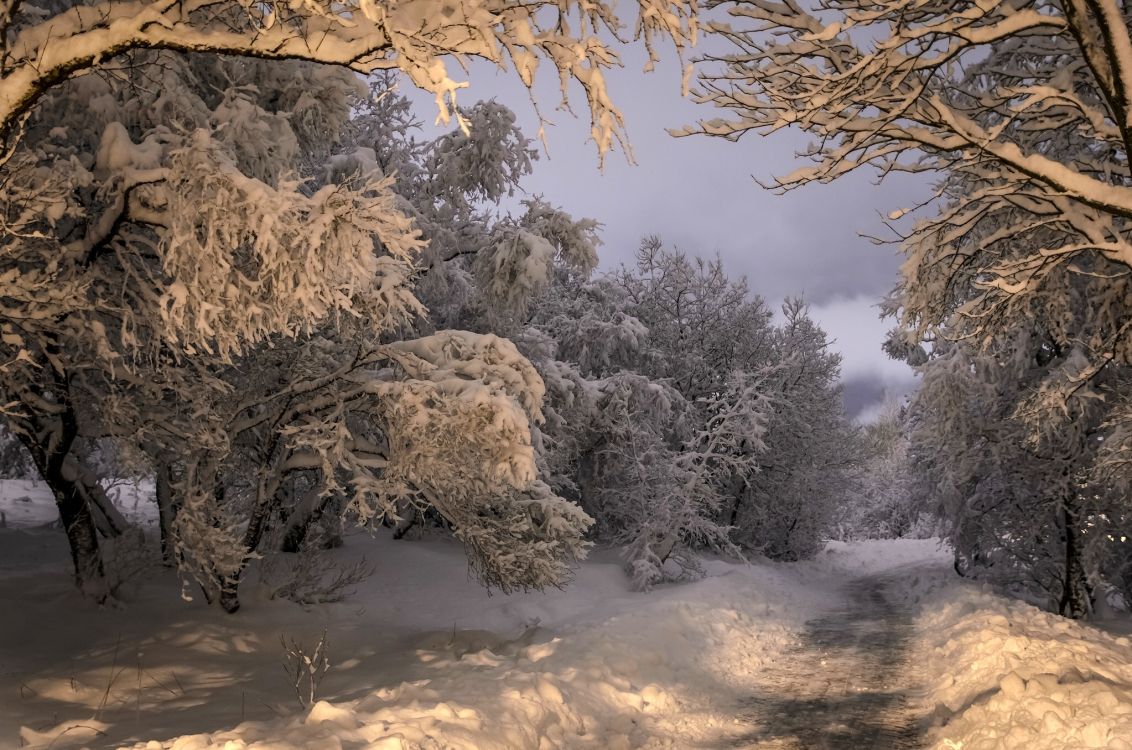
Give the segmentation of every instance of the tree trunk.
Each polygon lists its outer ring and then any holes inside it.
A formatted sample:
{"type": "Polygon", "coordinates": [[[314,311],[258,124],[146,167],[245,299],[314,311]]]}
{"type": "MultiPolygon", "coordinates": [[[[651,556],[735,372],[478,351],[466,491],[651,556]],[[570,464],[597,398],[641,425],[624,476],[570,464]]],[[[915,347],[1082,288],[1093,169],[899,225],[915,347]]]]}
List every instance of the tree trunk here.
{"type": "Polygon", "coordinates": [[[65,472],[70,476],[74,476],[76,483],[83,491],[97,529],[105,538],[119,537],[130,525],[113,503],[100,484],[97,477],[69,455],[65,462],[65,472]]]}
{"type": "Polygon", "coordinates": [[[968,565],[964,559],[956,549],[953,556],[953,568],[956,574],[961,577],[967,577],[968,571],[968,565]]]}
{"type": "MultiPolygon", "coordinates": [[[[308,506],[304,497],[304,506],[291,515],[294,520],[290,522],[282,544],[283,552],[298,553],[307,538],[312,527],[321,520],[329,506],[335,499],[333,495],[321,496],[312,490],[313,502],[313,507],[308,506]]],[[[331,538],[326,546],[339,546],[331,538]]]]}
{"type": "Polygon", "coordinates": [[[97,532],[91,510],[80,482],[69,480],[60,473],[48,471],[43,473],[44,480],[51,488],[55,497],[62,524],[67,534],[74,567],[75,581],[81,593],[99,603],[104,602],[110,595],[109,585],[106,578],[99,547],[97,532]]]}
{"type": "Polygon", "coordinates": [[[414,526],[419,521],[420,513],[414,503],[407,501],[399,501],[397,505],[397,511],[399,518],[395,523],[393,537],[396,540],[403,538],[406,532],[414,526]]]}
{"type": "MultiPolygon", "coordinates": [[[[281,551],[289,553],[296,553],[300,550],[309,530],[310,525],[316,520],[315,516],[320,500],[318,493],[312,488],[298,498],[297,502],[291,502],[292,507],[286,519],[286,530],[281,541],[281,551]]],[[[291,478],[284,482],[287,491],[282,499],[282,503],[285,507],[289,501],[294,501],[295,497],[293,485],[295,479],[291,478]]]]}
{"type": "Polygon", "coordinates": [[[67,536],[73,562],[75,583],[83,595],[99,603],[105,602],[110,596],[110,587],[106,577],[101,555],[95,523],[88,500],[88,488],[84,486],[76,466],[69,455],[78,431],[76,416],[69,403],[60,403],[58,412],[45,416],[37,414],[31,407],[25,407],[27,416],[14,417],[11,422],[15,432],[30,454],[41,476],[53,492],[63,528],[67,536]]]}
{"type": "Polygon", "coordinates": [[[235,613],[239,608],[238,590],[242,574],[252,553],[258,548],[266,530],[268,520],[281,501],[279,491],[283,480],[278,473],[282,459],[278,458],[273,466],[269,466],[273,471],[260,480],[255,501],[245,532],[243,543],[245,554],[237,570],[230,574],[219,576],[219,604],[228,613],[235,613]]]}
{"type": "Polygon", "coordinates": [[[729,488],[728,495],[733,497],[733,502],[726,519],[726,525],[733,528],[737,528],[739,519],[740,510],[743,504],[744,496],[747,486],[745,479],[741,476],[737,476],[732,479],[731,487],[729,488]]]}
{"type": "Polygon", "coordinates": [[[1080,538],[1075,497],[1067,497],[1063,503],[1062,509],[1063,513],[1065,552],[1064,583],[1059,605],[1060,614],[1075,619],[1087,617],[1092,611],[1092,591],[1088,582],[1083,560],[1083,551],[1080,538]]]}
{"type": "Polygon", "coordinates": [[[172,468],[168,460],[159,456],[156,462],[155,490],[159,519],[160,540],[162,561],[165,566],[170,567],[175,565],[172,531],[176,510],[174,503],[172,468]]]}
{"type": "Polygon", "coordinates": [[[240,604],[238,596],[238,589],[243,566],[241,566],[241,569],[231,576],[219,576],[219,590],[218,603],[224,611],[230,614],[235,613],[240,608],[240,604]]]}
{"type": "Polygon", "coordinates": [[[681,539],[681,533],[678,525],[674,524],[667,534],[656,543],[652,548],[654,553],[662,564],[667,561],[681,539]]]}

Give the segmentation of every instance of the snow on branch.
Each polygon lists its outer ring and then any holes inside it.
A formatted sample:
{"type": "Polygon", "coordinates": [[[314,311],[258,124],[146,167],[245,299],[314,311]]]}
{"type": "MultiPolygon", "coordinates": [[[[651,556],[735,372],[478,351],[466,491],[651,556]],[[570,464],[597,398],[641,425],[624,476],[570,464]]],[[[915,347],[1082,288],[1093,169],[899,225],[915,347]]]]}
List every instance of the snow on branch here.
{"type": "Polygon", "coordinates": [[[297,335],[333,313],[367,317],[377,331],[389,330],[422,311],[409,289],[414,254],[423,245],[410,218],[400,211],[390,178],[377,175],[360,176],[351,183],[327,185],[307,196],[296,182],[282,182],[277,188],[242,174],[206,131],[197,131],[189,145],[173,154],[168,193],[169,233],[162,247],[164,272],[172,280],[165,288],[161,313],[169,340],[178,342],[188,351],[200,350],[229,355],[273,332],[297,335]]]}
{"type": "Polygon", "coordinates": [[[912,339],[943,335],[989,346],[999,337],[1021,331],[1050,335],[1060,356],[1076,350],[1084,359],[1073,373],[1046,383],[1022,409],[1037,424],[1073,397],[1096,395],[1099,381],[1111,364],[1129,362],[1127,298],[1132,261],[1132,177],[1127,160],[1132,148],[1132,11],[1115,0],[1041,0],[970,2],[962,0],[821,0],[811,7],[788,0],[716,0],[710,4],[729,15],[709,29],[727,42],[727,52],[702,58],[697,98],[727,113],[681,131],[731,138],[791,128],[810,134],[814,142],[799,155],[811,163],[771,182],[783,192],[871,167],[881,178],[893,172],[942,174],[935,197],[913,211],[920,219],[913,225],[899,223],[909,211],[901,208],[889,215],[891,235],[876,241],[902,244],[907,257],[891,307],[912,339]]]}
{"type": "MultiPolygon", "coordinates": [[[[540,62],[549,64],[559,76],[564,100],[571,80],[581,85],[592,117],[592,136],[602,157],[623,137],[623,121],[606,88],[603,70],[619,64],[617,53],[602,37],[617,39],[622,22],[610,2],[525,3],[512,0],[464,0],[448,3],[426,0],[396,2],[305,0],[294,2],[230,0],[105,0],[73,5],[51,15],[31,5],[19,5],[6,21],[0,81],[0,136],[6,142],[17,135],[24,115],[53,87],[124,53],[142,49],[218,53],[276,60],[304,60],[341,66],[363,73],[395,68],[404,71],[416,86],[435,95],[439,121],[462,120],[456,106],[456,93],[469,84],[453,78],[447,60],[477,57],[502,65],[510,63],[524,84],[531,88],[540,62]]],[[[635,31],[655,61],[657,40],[670,39],[680,52],[695,42],[696,4],[687,0],[639,0],[635,31]]]]}
{"type": "Polygon", "coordinates": [[[1039,117],[1063,125],[1070,122],[1099,147],[1128,149],[1132,110],[1122,91],[1132,56],[1121,56],[1130,41],[1126,22],[1113,26],[1104,1],[1079,14],[1074,3],[1060,4],[1043,0],[1020,3],[914,2],[820,2],[812,12],[792,2],[715,1],[710,5],[726,8],[735,23],[715,22],[709,30],[727,39],[735,51],[703,58],[696,98],[727,111],[730,117],[706,120],[678,134],[703,133],[735,139],[750,131],[765,133],[792,126],[814,135],[818,142],[803,154],[816,164],[775,179],[774,186],[787,190],[815,181],[827,181],[868,164],[881,170],[943,170],[970,160],[990,160],[1010,178],[1037,183],[1083,204],[1132,217],[1132,186],[1061,160],[1054,151],[1023,147],[1011,135],[1013,125],[1039,117]]]}
{"type": "Polygon", "coordinates": [[[531,364],[506,338],[460,331],[442,331],[430,336],[387,344],[360,360],[365,366],[341,374],[340,379],[294,403],[294,418],[282,430],[291,457],[284,469],[321,469],[323,496],[342,491],[348,499],[348,510],[364,523],[399,516],[400,509],[409,506],[436,509],[468,549],[470,564],[484,582],[502,589],[554,586],[567,582],[573,561],[583,557],[588,546],[582,535],[592,521],[576,505],[555,495],[539,478],[530,422],[542,420],[543,381],[531,364]]]}

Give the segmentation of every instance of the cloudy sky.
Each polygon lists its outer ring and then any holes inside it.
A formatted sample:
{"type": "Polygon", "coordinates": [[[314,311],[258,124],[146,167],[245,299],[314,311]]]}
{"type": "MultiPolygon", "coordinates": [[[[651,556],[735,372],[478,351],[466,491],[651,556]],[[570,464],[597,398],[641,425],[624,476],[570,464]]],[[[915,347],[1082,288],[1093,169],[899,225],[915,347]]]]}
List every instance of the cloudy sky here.
{"type": "MultiPolygon", "coordinates": [[[[857,233],[882,233],[881,217],[924,196],[927,187],[906,177],[874,186],[871,174],[861,173],[828,185],[817,185],[778,196],[756,184],[800,166],[793,153],[807,142],[799,133],[783,133],[767,138],[750,134],[737,143],[703,137],[673,138],[665,131],[717,113],[680,97],[678,65],[662,65],[652,74],[641,73],[641,58],[627,58],[625,68],[608,76],[612,97],[623,111],[637,164],[631,166],[620,152],[609,156],[601,172],[594,146],[588,139],[588,120],[553,110],[558,98],[555,80],[535,90],[542,110],[555,124],[547,128],[548,154],[544,153],[525,186],[575,215],[595,218],[604,224],[601,264],[606,269],[630,260],[642,236],[653,234],[691,254],[720,255],[732,275],[746,275],[752,288],[774,305],[788,295],[803,295],[842,355],[847,409],[865,419],[887,396],[905,393],[915,383],[908,367],[887,359],[878,347],[891,323],[879,320],[875,304],[893,284],[900,260],[894,247],[877,247],[857,233]]],[[[538,128],[526,90],[509,75],[479,66],[471,71],[472,89],[462,93],[466,102],[493,97],[515,110],[525,131],[534,136],[538,128]]],[[[574,96],[575,110],[584,114],[584,97],[574,96]]],[[[428,98],[420,98],[422,117],[432,105],[428,98]]]]}

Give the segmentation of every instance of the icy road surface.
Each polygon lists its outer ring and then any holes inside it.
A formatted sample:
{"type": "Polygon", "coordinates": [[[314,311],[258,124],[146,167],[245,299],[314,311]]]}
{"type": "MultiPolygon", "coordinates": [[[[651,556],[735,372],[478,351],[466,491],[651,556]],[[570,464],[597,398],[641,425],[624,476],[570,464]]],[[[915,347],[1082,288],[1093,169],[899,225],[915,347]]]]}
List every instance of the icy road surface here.
{"type": "Polygon", "coordinates": [[[855,579],[846,586],[844,605],[807,622],[800,641],[769,674],[765,691],[744,701],[744,718],[752,724],[751,731],[735,740],[732,747],[744,748],[898,750],[923,747],[921,724],[908,697],[920,689],[909,666],[909,649],[914,623],[911,608],[894,603],[884,594],[892,579],[874,575],[855,579]]]}

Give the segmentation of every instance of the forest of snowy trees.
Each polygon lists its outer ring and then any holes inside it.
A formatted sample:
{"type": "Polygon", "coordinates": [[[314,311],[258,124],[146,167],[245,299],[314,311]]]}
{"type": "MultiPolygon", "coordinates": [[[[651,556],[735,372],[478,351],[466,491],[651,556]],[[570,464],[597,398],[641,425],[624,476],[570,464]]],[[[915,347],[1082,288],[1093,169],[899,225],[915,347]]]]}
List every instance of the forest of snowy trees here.
{"type": "Polygon", "coordinates": [[[1130,274],[1132,103],[1132,38],[1128,5],[1114,0],[907,3],[824,0],[807,9],[795,2],[713,2],[733,23],[717,27],[735,49],[706,67],[696,97],[729,113],[686,130],[727,137],[794,126],[815,137],[806,166],[774,182],[781,191],[832,180],[860,169],[928,175],[935,181],[935,193],[924,206],[894,207],[885,241],[899,245],[906,257],[899,282],[885,308],[900,324],[887,345],[892,354],[918,367],[923,380],[906,416],[910,499],[940,516],[960,573],[990,577],[1066,615],[1081,617],[1112,601],[1126,606],[1132,591],[1128,489],[1130,274]]]}
{"type": "MultiPolygon", "coordinates": [[[[371,526],[438,523],[462,542],[481,581],[505,590],[563,584],[591,540],[620,544],[638,587],[695,576],[700,550],[795,559],[816,553],[853,466],[852,431],[839,401],[838,358],[800,300],[788,300],[776,325],[771,309],[717,263],[688,257],[651,238],[643,241],[634,266],[595,278],[597,224],[572,218],[535,196],[513,214],[497,210],[498,201],[515,193],[537,154],[508,109],[491,101],[462,110],[468,129],[420,142],[409,103],[383,74],[366,90],[349,74],[310,66],[197,56],[172,58],[161,66],[165,92],[176,85],[195,130],[182,142],[156,116],[168,94],[149,91],[126,70],[122,79],[79,79],[106,119],[87,117],[68,126],[66,141],[91,144],[86,156],[49,131],[43,141],[64,152],[96,205],[141,169],[159,170],[152,193],[139,190],[113,234],[64,270],[91,300],[42,352],[43,362],[13,357],[6,380],[19,402],[9,421],[40,474],[62,500],[80,586],[97,598],[111,592],[117,575],[105,550],[135,543],[98,481],[128,472],[155,477],[163,555],[223,608],[236,610],[240,577],[250,559],[283,551],[311,555],[333,538],[342,519],[371,526]],[[370,235],[380,243],[367,261],[377,281],[344,298],[332,319],[304,321],[264,281],[303,288],[312,261],[337,264],[370,235]],[[186,257],[200,295],[234,280],[247,286],[218,299],[270,306],[292,329],[225,340],[219,332],[238,330],[241,310],[190,296],[173,281],[182,274],[167,259],[177,241],[192,242],[197,263],[186,257]],[[256,277],[223,259],[224,249],[246,243],[253,254],[242,263],[303,264],[256,277]],[[214,196],[208,203],[178,199],[176,191],[214,196]],[[46,388],[39,377],[46,366],[61,372],[46,388]],[[215,253],[214,263],[200,263],[200,241],[215,253]],[[105,298],[125,295],[130,301],[102,310],[105,298]],[[293,236],[315,245],[284,251],[293,236]],[[158,167],[167,148],[172,168],[158,167]],[[289,117],[271,112],[286,101],[289,117]],[[218,80],[230,87],[210,98],[218,80]]],[[[306,559],[301,575],[327,573],[306,559]]],[[[48,149],[43,160],[62,172],[48,149]]]]}
{"type": "Polygon", "coordinates": [[[476,57],[511,68],[528,89],[543,75],[581,91],[599,156],[624,143],[623,120],[604,83],[625,31],[611,4],[562,2],[549,7],[503,0],[290,3],[9,0],[0,16],[0,202],[0,362],[6,472],[39,476],[54,492],[81,591],[98,602],[113,597],[127,560],[148,545],[181,571],[186,590],[234,612],[248,564],[293,555],[282,595],[358,579],[365,571],[332,571],[317,559],[345,522],[403,536],[413,522],[456,537],[481,582],[504,591],[564,585],[592,543],[616,545],[637,588],[698,576],[702,554],[806,559],[830,537],[944,535],[962,575],[987,576],[1070,617],[1132,600],[1128,453],[1132,450],[1131,291],[1132,44],[1126,7],[1113,0],[895,2],[759,0],[637,1],[631,29],[650,54],[688,57],[702,29],[715,45],[693,63],[693,94],[709,115],[680,134],[731,138],[795,127],[815,138],[806,166],[773,183],[784,192],[865,169],[926,175],[937,187],[926,205],[894,208],[888,227],[907,258],[885,310],[897,323],[886,349],[921,373],[918,392],[868,427],[852,424],[842,407],[838,356],[801,299],[766,302],[699,248],[674,248],[647,233],[630,264],[597,273],[600,225],[521,190],[539,150],[505,105],[457,94],[459,60],[476,57]],[[153,479],[161,539],[145,541],[110,503],[103,482],[126,475],[153,479]],[[437,112],[416,113],[400,86],[435,94],[437,112]],[[452,132],[422,140],[416,119],[438,113],[452,132]]]}

